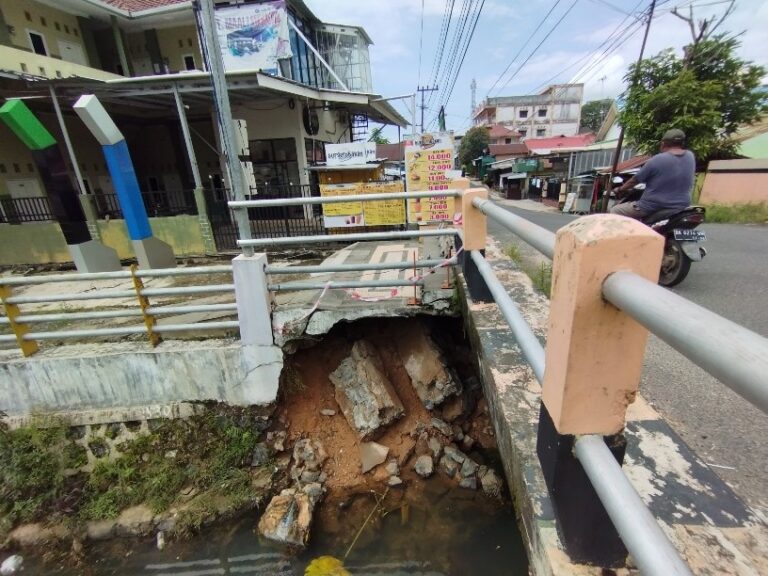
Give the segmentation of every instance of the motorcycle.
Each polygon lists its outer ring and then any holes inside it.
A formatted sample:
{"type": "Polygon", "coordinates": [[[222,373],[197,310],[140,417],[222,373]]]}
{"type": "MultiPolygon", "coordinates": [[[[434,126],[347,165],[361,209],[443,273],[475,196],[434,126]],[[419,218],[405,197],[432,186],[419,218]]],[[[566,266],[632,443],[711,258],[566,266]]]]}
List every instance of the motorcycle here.
{"type": "MultiPolygon", "coordinates": [[[[706,208],[700,206],[690,206],[683,209],[678,208],[664,209],[651,214],[641,219],[641,221],[666,238],[659,279],[659,284],[666,287],[672,287],[683,281],[690,271],[691,263],[701,261],[707,253],[701,243],[707,240],[705,232],[695,229],[705,221],[706,208]]],[[[622,198],[618,203],[634,202],[640,199],[644,190],[635,188],[622,198]]]]}

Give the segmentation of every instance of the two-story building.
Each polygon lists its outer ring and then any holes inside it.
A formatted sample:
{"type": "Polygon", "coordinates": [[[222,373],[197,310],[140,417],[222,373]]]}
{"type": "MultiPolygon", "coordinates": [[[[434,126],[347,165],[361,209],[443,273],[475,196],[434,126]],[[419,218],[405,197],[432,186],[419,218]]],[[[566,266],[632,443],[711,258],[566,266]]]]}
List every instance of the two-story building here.
{"type": "MultiPolygon", "coordinates": [[[[22,97],[59,142],[81,193],[93,195],[100,218],[120,218],[119,209],[100,147],[71,109],[82,94],[96,94],[125,135],[150,216],[200,213],[193,190],[205,187],[213,227],[228,230],[216,238],[219,249],[234,247],[234,230],[226,203],[227,172],[222,162],[212,89],[200,35],[200,15],[191,0],[0,0],[0,98],[22,97]],[[73,156],[63,146],[63,126],[72,141],[73,156]],[[54,113],[53,98],[57,99],[64,117],[64,127],[54,113]],[[182,122],[188,123],[190,139],[183,137],[182,122]]],[[[324,143],[356,141],[366,137],[369,122],[406,126],[406,120],[373,89],[369,54],[370,38],[361,27],[321,22],[302,0],[252,1],[216,1],[216,16],[234,119],[245,120],[251,192],[258,195],[287,196],[318,193],[311,165],[324,160],[324,143]],[[269,53],[264,48],[275,35],[282,43],[271,64],[251,59],[269,53]],[[264,33],[259,27],[265,14],[286,27],[264,33]]],[[[27,148],[0,122],[0,222],[20,223],[50,219],[45,207],[46,192],[27,148]]],[[[309,217],[312,213],[300,210],[290,215],[309,217]]]]}
{"type": "Polygon", "coordinates": [[[475,111],[473,121],[475,126],[490,126],[499,125],[518,133],[523,140],[527,138],[542,138],[560,136],[572,136],[578,134],[583,96],[583,84],[556,84],[548,87],[540,93],[532,95],[489,97],[484,100],[475,111]]]}

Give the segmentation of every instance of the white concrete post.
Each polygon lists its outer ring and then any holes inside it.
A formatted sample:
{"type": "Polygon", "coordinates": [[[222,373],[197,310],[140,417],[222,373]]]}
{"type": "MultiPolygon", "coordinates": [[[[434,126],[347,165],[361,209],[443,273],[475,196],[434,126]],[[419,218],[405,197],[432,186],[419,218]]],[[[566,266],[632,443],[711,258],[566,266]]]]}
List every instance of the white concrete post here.
{"type": "Polygon", "coordinates": [[[233,273],[241,341],[245,345],[261,345],[270,346],[274,344],[271,320],[271,298],[268,290],[265,269],[267,262],[266,254],[260,253],[251,256],[239,255],[233,259],[233,273]]]}

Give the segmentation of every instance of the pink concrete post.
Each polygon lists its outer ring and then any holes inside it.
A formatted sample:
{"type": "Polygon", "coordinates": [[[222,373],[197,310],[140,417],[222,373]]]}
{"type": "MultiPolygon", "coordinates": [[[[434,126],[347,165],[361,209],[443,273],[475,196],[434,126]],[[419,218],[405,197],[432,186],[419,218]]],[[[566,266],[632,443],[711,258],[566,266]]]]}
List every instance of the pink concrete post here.
{"type": "Polygon", "coordinates": [[[478,209],[473,206],[472,202],[474,198],[480,198],[487,199],[488,195],[487,189],[483,188],[475,188],[464,191],[461,197],[463,229],[463,247],[466,252],[473,250],[485,250],[486,246],[487,228],[487,220],[485,215],[478,209]]]}
{"type": "Polygon", "coordinates": [[[610,435],[620,432],[624,425],[627,406],[633,402],[638,388],[648,331],[626,314],[605,301],[602,296],[602,285],[607,275],[619,270],[628,270],[655,282],[658,278],[665,239],[639,221],[614,215],[595,215],[579,219],[559,230],[557,234],[552,279],[552,288],[542,400],[558,433],[562,435],[595,434],[610,435]]]}

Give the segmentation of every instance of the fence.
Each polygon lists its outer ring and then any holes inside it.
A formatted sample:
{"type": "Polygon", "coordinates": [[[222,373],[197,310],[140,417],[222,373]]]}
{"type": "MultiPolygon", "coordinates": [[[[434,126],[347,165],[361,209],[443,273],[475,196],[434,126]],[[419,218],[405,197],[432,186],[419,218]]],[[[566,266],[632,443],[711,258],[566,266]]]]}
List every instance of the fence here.
{"type": "Polygon", "coordinates": [[[205,294],[234,293],[234,284],[211,284],[156,288],[144,288],[143,279],[232,273],[232,265],[148,270],[138,270],[135,266],[128,271],[75,274],[63,274],[0,278],[0,295],[6,314],[0,318],[0,326],[8,326],[14,334],[0,336],[0,343],[16,342],[26,357],[38,351],[38,342],[44,340],[80,339],[100,337],[145,334],[153,345],[157,345],[161,334],[194,331],[229,330],[238,328],[239,321],[215,321],[175,324],[159,324],[158,319],[166,316],[194,313],[237,313],[236,303],[152,305],[149,298],[178,296],[182,297],[205,294]],[[126,290],[102,289],[58,294],[32,295],[14,295],[14,288],[27,285],[69,282],[90,282],[99,280],[131,280],[133,289],[126,290]],[[107,310],[64,312],[23,313],[19,306],[33,304],[64,303],[114,299],[131,299],[133,305],[107,310]],[[135,318],[144,322],[140,325],[72,330],[56,330],[34,331],[31,327],[38,324],[56,325],[69,322],[112,319],[135,318]]]}
{"type": "MultiPolygon", "coordinates": [[[[148,217],[161,217],[182,215],[186,214],[191,215],[197,215],[197,208],[195,203],[193,190],[181,189],[177,190],[151,191],[140,192],[148,217]]],[[[123,217],[118,198],[115,193],[98,193],[93,196],[99,218],[123,219],[123,217]]]]}
{"type": "Polygon", "coordinates": [[[24,197],[16,198],[4,196],[0,198],[0,223],[19,224],[27,222],[41,222],[55,220],[47,197],[24,197]]]}

